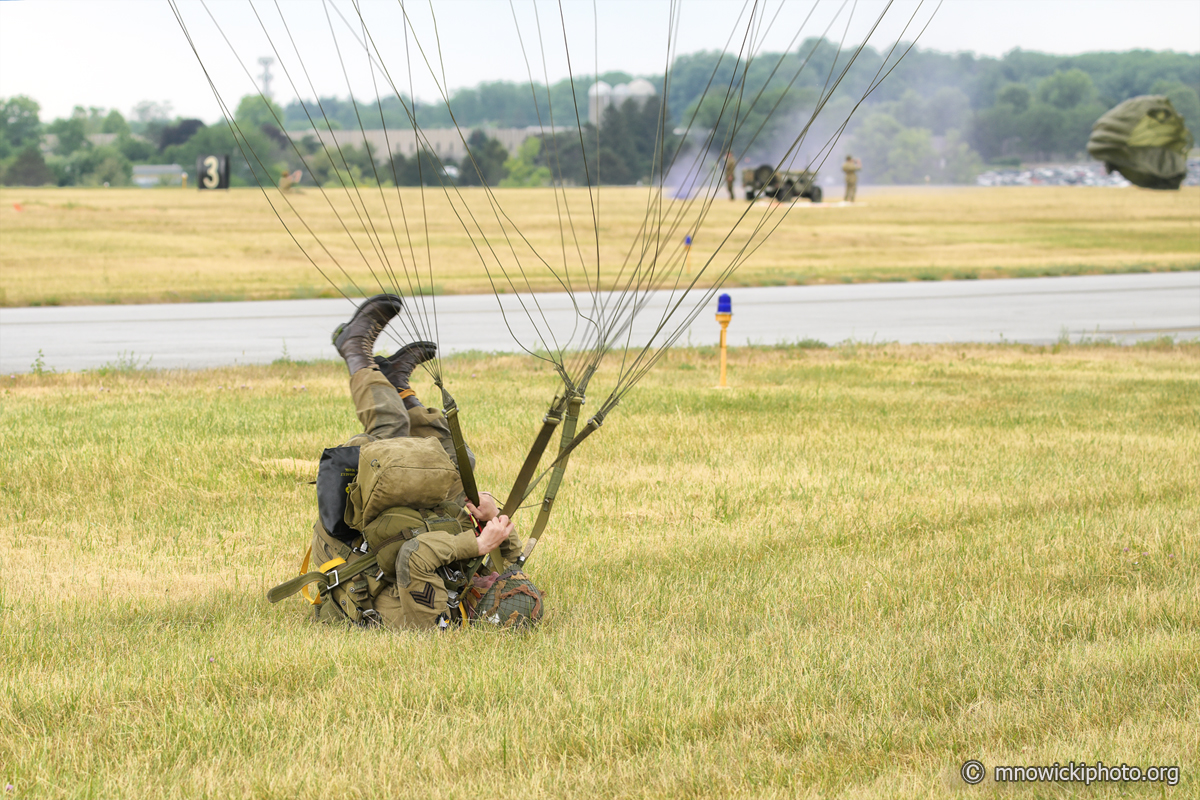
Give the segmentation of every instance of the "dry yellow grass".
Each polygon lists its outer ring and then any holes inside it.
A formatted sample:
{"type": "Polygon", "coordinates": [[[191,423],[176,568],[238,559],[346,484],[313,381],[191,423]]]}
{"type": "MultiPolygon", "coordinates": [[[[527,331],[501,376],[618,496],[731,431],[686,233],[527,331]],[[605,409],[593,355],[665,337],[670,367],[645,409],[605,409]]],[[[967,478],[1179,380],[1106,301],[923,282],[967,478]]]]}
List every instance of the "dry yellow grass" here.
{"type": "MultiPolygon", "coordinates": [[[[289,199],[330,251],[325,254],[284,207],[284,215],[333,286],[302,256],[257,188],[207,194],[189,190],[7,188],[0,190],[0,304],[11,305],[295,298],[380,289],[320,193],[311,188],[289,199]]],[[[1200,188],[1171,192],[1099,188],[978,188],[884,189],[863,192],[863,202],[854,207],[800,203],[732,279],[736,285],[1022,276],[1140,270],[1197,269],[1200,263],[1200,188]]],[[[422,198],[417,189],[401,190],[413,246],[403,228],[394,189],[389,197],[397,234],[394,240],[377,190],[363,189],[361,194],[394,270],[414,260],[428,271],[426,245],[435,267],[425,289],[449,294],[491,291],[481,260],[441,191],[427,190],[428,242],[420,213],[422,198]]],[[[590,205],[584,189],[566,193],[580,241],[561,239],[560,217],[551,190],[497,190],[498,201],[530,244],[559,270],[565,256],[579,281],[579,262],[595,265],[590,205]]],[[[650,190],[606,187],[600,194],[602,280],[611,281],[641,223],[650,190]]],[[[506,241],[481,189],[463,189],[466,204],[496,253],[483,248],[485,261],[512,267],[518,257],[530,268],[531,285],[539,291],[561,288],[518,237],[506,241]]],[[[689,263],[693,270],[711,254],[747,204],[718,199],[697,239],[689,263]]],[[[380,263],[346,197],[334,201],[373,265],[380,263]]],[[[673,248],[683,236],[682,228],[670,236],[673,248]]],[[[755,208],[748,220],[758,219],[763,209],[755,208]]]]}
{"type": "MultiPolygon", "coordinates": [[[[575,457],[550,530],[529,568],[549,594],[550,617],[530,636],[473,630],[445,635],[327,629],[308,626],[299,600],[267,605],[264,590],[294,571],[314,516],[311,461],[356,428],[341,364],[288,364],[203,371],[23,375],[0,382],[0,779],[19,797],[160,797],[819,798],[1196,796],[1200,762],[1200,475],[1200,344],[1151,346],[738,348],[731,356],[732,390],[715,392],[712,351],[673,350],[575,457]],[[1081,761],[1181,767],[1180,785],[963,785],[958,765],[973,757],[990,766],[1081,761]]],[[[445,362],[486,486],[502,490],[514,474],[554,384],[531,358],[510,356],[445,362]]]]}

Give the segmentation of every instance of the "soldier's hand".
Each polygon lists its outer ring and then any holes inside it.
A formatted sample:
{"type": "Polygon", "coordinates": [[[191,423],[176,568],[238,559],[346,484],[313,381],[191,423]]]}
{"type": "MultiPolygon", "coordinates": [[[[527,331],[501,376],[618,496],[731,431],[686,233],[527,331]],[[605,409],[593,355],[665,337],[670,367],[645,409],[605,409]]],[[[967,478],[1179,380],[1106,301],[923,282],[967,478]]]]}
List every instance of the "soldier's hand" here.
{"type": "Polygon", "coordinates": [[[484,522],[488,522],[496,518],[499,513],[499,510],[494,499],[490,493],[484,492],[480,492],[480,502],[478,507],[473,504],[470,500],[466,500],[466,508],[477,521],[484,522]]]}
{"type": "Polygon", "coordinates": [[[493,551],[515,531],[514,523],[506,516],[501,515],[487,522],[477,539],[478,555],[483,556],[493,551]]]}

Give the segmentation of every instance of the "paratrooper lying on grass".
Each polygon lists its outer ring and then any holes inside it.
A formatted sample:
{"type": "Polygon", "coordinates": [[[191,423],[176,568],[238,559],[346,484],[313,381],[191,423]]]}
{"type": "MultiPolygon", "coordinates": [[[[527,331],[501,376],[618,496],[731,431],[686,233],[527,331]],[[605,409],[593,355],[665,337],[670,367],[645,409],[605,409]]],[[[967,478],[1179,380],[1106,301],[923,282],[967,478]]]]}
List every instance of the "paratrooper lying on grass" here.
{"type": "Polygon", "coordinates": [[[401,298],[384,293],[364,301],[350,321],[334,330],[334,343],[349,368],[351,397],[364,430],[341,447],[324,451],[318,481],[320,516],[299,576],[270,591],[272,603],[299,590],[315,608],[316,620],[396,628],[443,628],[471,621],[518,626],[535,623],[542,615],[542,595],[521,571],[477,575],[479,559],[490,554],[513,563],[523,550],[512,520],[501,514],[491,494],[480,492],[478,506],[466,498],[451,431],[443,412],[423,406],[408,382],[415,367],[437,355],[433,342],[412,342],[390,357],[373,356],[376,338],[401,308],[401,298]],[[309,561],[320,566],[309,573],[309,561]]]}

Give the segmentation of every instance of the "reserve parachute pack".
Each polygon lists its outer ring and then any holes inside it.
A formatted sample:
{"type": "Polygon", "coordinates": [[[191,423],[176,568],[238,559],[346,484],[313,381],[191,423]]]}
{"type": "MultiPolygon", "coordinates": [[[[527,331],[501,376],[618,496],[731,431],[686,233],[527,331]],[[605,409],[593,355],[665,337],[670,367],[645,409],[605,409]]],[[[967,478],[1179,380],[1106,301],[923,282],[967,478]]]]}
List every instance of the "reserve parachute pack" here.
{"type": "Polygon", "coordinates": [[[453,534],[459,533],[464,529],[458,519],[462,509],[454,503],[447,502],[430,509],[420,509],[404,506],[394,506],[386,509],[362,529],[362,534],[368,550],[376,554],[379,568],[389,580],[395,579],[396,557],[403,544],[421,533],[432,531],[441,531],[453,534]]]}

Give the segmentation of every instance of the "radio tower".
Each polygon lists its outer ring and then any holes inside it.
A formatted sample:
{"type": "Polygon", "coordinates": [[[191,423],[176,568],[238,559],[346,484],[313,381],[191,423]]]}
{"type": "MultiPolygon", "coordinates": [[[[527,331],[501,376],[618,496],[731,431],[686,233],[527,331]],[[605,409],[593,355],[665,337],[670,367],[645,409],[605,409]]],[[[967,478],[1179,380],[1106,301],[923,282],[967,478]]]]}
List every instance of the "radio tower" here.
{"type": "Polygon", "coordinates": [[[274,57],[259,57],[258,62],[262,67],[263,70],[260,78],[262,86],[262,93],[268,100],[272,99],[272,94],[270,86],[273,77],[270,71],[271,66],[274,64],[274,57]]]}

